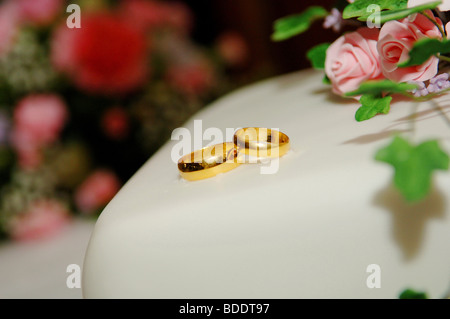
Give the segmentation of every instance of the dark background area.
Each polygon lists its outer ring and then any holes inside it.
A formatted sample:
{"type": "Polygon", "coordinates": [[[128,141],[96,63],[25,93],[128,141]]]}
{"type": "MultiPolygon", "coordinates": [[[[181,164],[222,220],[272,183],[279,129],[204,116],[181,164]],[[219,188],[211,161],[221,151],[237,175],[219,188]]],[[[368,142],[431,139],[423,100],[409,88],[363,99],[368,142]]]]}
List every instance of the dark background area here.
{"type": "Polygon", "coordinates": [[[250,47],[251,61],[249,69],[269,68],[274,74],[280,74],[311,67],[305,56],[307,50],[313,46],[325,42],[331,42],[339,36],[331,30],[326,30],[316,26],[308,32],[283,42],[272,42],[270,38],[272,31],[273,22],[278,18],[301,12],[311,5],[319,5],[329,9],[335,4],[336,0],[312,0],[308,1],[290,0],[184,0],[191,8],[195,15],[195,25],[193,36],[197,42],[208,44],[220,33],[228,30],[237,31],[243,35],[250,47]]]}

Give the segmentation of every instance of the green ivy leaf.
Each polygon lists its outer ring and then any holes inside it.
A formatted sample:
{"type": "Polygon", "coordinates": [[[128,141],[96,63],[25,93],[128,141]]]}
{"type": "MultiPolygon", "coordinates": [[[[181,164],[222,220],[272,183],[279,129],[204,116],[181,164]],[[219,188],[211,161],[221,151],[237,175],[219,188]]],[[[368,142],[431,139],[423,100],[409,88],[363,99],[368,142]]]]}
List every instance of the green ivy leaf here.
{"type": "Polygon", "coordinates": [[[380,24],[393,20],[400,20],[412,14],[422,12],[429,9],[432,10],[442,3],[442,1],[436,1],[409,8],[407,8],[407,1],[401,1],[379,0],[360,0],[348,5],[344,10],[343,15],[343,19],[356,18],[360,21],[366,21],[374,15],[372,11],[367,12],[368,5],[375,4],[380,6],[380,24]]]}
{"type": "Polygon", "coordinates": [[[375,80],[369,81],[362,83],[358,89],[354,91],[346,93],[345,96],[356,96],[370,94],[375,96],[380,95],[383,93],[407,93],[415,89],[417,89],[417,85],[408,83],[399,83],[388,80],[380,80],[379,81],[375,80]]]}
{"type": "Polygon", "coordinates": [[[313,68],[318,69],[320,70],[325,68],[326,52],[328,48],[330,45],[330,43],[323,43],[316,46],[315,46],[307,52],[307,57],[310,61],[313,67],[313,68]]]}
{"type": "Polygon", "coordinates": [[[413,146],[406,140],[400,137],[395,137],[392,143],[386,147],[379,150],[375,156],[376,160],[392,165],[395,171],[394,178],[394,183],[407,201],[417,201],[423,199],[428,193],[430,189],[433,170],[448,170],[450,158],[439,146],[437,140],[432,140],[424,142],[417,146],[413,146]]]}
{"type": "Polygon", "coordinates": [[[378,114],[385,114],[389,113],[390,109],[390,104],[392,100],[392,96],[380,97],[369,95],[363,95],[360,100],[360,102],[362,105],[357,111],[355,115],[355,119],[359,122],[367,120],[372,118],[378,114]]]}
{"type": "Polygon", "coordinates": [[[325,17],[330,13],[322,7],[318,6],[312,6],[307,9],[303,13],[286,17],[279,19],[274,22],[274,32],[272,35],[272,41],[281,41],[285,40],[302,33],[308,30],[312,23],[317,20],[325,17]]]}
{"type": "Polygon", "coordinates": [[[381,10],[392,10],[403,9],[407,8],[408,0],[399,0],[395,1],[389,0],[357,0],[352,3],[346,6],[343,12],[343,18],[348,19],[358,17],[367,16],[371,13],[368,14],[367,9],[370,5],[375,4],[379,6],[381,10]]]}
{"type": "Polygon", "coordinates": [[[439,54],[443,54],[450,53],[450,40],[441,40],[434,38],[423,38],[415,43],[413,47],[409,53],[409,60],[402,63],[398,64],[399,67],[408,67],[422,64],[426,61],[432,56],[435,56],[439,54]]]}
{"type": "Polygon", "coordinates": [[[400,294],[399,299],[428,299],[428,297],[426,293],[422,292],[418,292],[411,289],[406,289],[400,294]]]}

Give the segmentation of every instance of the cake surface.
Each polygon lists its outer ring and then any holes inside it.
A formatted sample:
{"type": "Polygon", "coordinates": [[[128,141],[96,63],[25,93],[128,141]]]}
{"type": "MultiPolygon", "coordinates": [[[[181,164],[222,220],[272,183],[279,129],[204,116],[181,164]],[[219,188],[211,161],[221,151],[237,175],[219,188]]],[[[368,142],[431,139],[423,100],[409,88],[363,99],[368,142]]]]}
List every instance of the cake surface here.
{"type": "MultiPolygon", "coordinates": [[[[393,170],[390,166],[374,161],[374,155],[377,150],[391,142],[391,138],[398,132],[416,142],[438,137],[443,148],[450,151],[450,128],[430,101],[418,104],[402,101],[393,103],[390,113],[359,124],[353,116],[360,104],[333,96],[329,87],[322,84],[323,73],[307,70],[258,83],[226,96],[193,117],[185,126],[193,132],[193,120],[202,120],[203,131],[213,126],[221,129],[225,138],[226,128],[257,127],[278,128],[290,137],[291,149],[280,161],[277,174],[261,174],[261,164],[242,165],[234,170],[207,180],[189,182],[180,178],[176,165],[171,158],[172,149],[178,141],[169,141],[135,174],[105,209],[97,222],[86,254],[83,272],[83,295],[87,298],[397,298],[400,292],[407,288],[426,291],[433,299],[443,297],[449,290],[450,244],[450,172],[439,172],[434,175],[433,190],[428,198],[415,205],[405,203],[398,191],[391,186],[393,170]],[[368,288],[370,265],[379,265],[380,288],[368,288]],[[410,117],[415,111],[414,126],[410,117]]],[[[450,97],[443,97],[436,101],[444,112],[450,113],[450,97]]]]}

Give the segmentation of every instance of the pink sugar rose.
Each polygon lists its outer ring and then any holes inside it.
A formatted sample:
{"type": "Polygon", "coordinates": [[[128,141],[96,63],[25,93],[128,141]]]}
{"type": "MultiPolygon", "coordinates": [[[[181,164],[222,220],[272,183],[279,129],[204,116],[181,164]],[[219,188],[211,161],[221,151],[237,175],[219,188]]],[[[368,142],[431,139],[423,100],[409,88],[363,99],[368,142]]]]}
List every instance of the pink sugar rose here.
{"type": "Polygon", "coordinates": [[[48,25],[54,21],[59,13],[64,13],[65,11],[63,7],[63,0],[16,0],[20,10],[21,20],[25,23],[30,23],[36,25],[44,26],[48,25]]]}
{"type": "Polygon", "coordinates": [[[78,188],[75,195],[75,202],[78,208],[84,213],[92,213],[96,210],[106,205],[113,198],[120,188],[120,182],[114,173],[107,170],[98,170],[91,174],[78,188]]]}
{"type": "Polygon", "coordinates": [[[38,200],[31,203],[26,211],[16,216],[12,221],[10,225],[10,233],[13,239],[20,241],[28,241],[46,238],[55,234],[70,223],[70,214],[67,208],[59,202],[54,200],[38,200]]]}
{"type": "MultiPolygon", "coordinates": [[[[404,68],[400,68],[396,65],[406,61],[410,58],[408,54],[415,42],[425,37],[436,38],[442,38],[438,28],[422,14],[417,14],[414,20],[406,18],[401,21],[390,21],[384,24],[380,31],[379,39],[377,47],[380,57],[380,61],[383,73],[385,77],[393,81],[399,82],[416,81],[425,81],[430,79],[437,74],[439,61],[437,57],[432,57],[423,64],[419,66],[415,66],[404,68]]],[[[440,20],[436,18],[437,23],[442,24],[440,20]]],[[[427,13],[432,16],[431,10],[427,13]]]]}
{"type": "Polygon", "coordinates": [[[380,69],[378,52],[376,46],[379,32],[378,29],[361,28],[354,32],[348,33],[336,40],[327,50],[325,65],[325,71],[332,84],[333,92],[339,95],[356,90],[362,83],[368,80],[373,80],[382,78],[381,67],[380,69]]]}

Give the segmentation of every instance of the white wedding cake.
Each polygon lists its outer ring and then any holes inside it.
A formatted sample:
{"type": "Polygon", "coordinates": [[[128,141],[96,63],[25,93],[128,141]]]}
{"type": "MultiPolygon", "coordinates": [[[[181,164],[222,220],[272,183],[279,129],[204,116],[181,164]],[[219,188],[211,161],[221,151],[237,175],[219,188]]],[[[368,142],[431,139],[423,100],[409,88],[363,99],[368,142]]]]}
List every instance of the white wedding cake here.
{"type": "MultiPolygon", "coordinates": [[[[415,105],[409,101],[393,102],[391,112],[360,123],[353,118],[359,106],[358,102],[335,97],[322,82],[323,73],[308,70],[265,81],[240,90],[221,99],[195,116],[184,126],[194,132],[194,120],[202,120],[203,130],[213,127],[221,129],[225,138],[226,128],[255,127],[278,128],[290,137],[291,150],[279,160],[279,170],[274,174],[261,174],[261,167],[268,164],[244,164],[229,172],[205,180],[190,182],[180,178],[176,163],[172,159],[172,150],[178,141],[169,141],[129,181],[101,214],[91,238],[86,254],[83,272],[83,293],[86,298],[318,298],[396,298],[406,288],[427,292],[433,299],[447,295],[450,284],[450,173],[444,171],[433,174],[433,189],[426,199],[416,204],[408,204],[392,184],[393,168],[387,164],[375,161],[374,156],[377,150],[389,144],[397,133],[416,142],[438,137],[442,149],[450,150],[450,129],[431,101],[415,105]]],[[[437,99],[441,111],[450,115],[450,96],[437,99]]]]}

